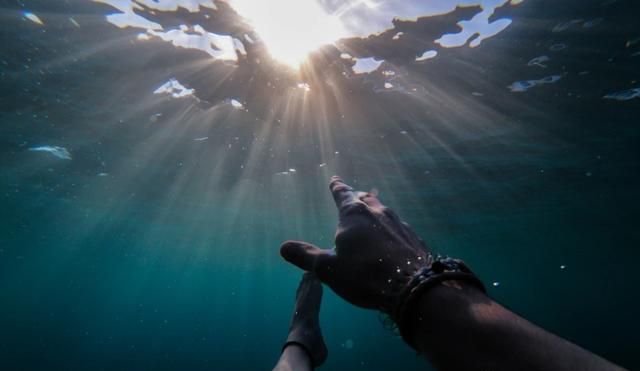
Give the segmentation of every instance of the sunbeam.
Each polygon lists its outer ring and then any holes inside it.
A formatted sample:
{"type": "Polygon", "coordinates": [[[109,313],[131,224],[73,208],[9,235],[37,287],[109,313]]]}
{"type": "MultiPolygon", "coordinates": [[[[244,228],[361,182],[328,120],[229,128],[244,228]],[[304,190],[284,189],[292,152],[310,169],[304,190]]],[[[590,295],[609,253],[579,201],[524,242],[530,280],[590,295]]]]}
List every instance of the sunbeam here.
{"type": "Polygon", "coordinates": [[[229,0],[232,5],[240,15],[246,19],[266,45],[270,54],[278,60],[296,69],[306,58],[308,54],[323,45],[330,44],[347,35],[346,31],[339,18],[327,12],[316,0],[282,0],[264,1],[242,0],[229,0]]]}

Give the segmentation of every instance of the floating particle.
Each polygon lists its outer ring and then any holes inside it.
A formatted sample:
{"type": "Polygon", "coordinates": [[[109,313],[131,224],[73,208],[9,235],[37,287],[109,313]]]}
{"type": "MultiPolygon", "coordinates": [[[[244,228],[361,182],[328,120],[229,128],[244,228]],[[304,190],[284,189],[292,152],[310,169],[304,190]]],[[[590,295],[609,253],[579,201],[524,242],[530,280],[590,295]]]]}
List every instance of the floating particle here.
{"type": "Polygon", "coordinates": [[[552,51],[560,51],[564,50],[568,47],[566,44],[562,43],[557,43],[559,44],[554,44],[550,46],[549,50],[552,51]]]}
{"type": "Polygon", "coordinates": [[[543,83],[547,84],[554,83],[560,80],[563,77],[560,75],[551,75],[553,76],[548,76],[543,78],[539,80],[538,81],[537,79],[538,83],[543,83]]]}
{"type": "Polygon", "coordinates": [[[100,172],[102,173],[98,173],[97,176],[100,177],[105,177],[109,176],[109,174],[105,172],[100,172]]]}
{"type": "Polygon", "coordinates": [[[158,120],[162,115],[162,113],[157,113],[150,116],[150,122],[154,123],[158,121],[158,120]]]}
{"type": "Polygon", "coordinates": [[[296,173],[296,169],[292,168],[291,167],[288,171],[291,173],[296,173]]]}
{"type": "Polygon", "coordinates": [[[399,32],[395,34],[392,38],[394,40],[399,40],[402,35],[404,35],[404,32],[399,32]]]}
{"type": "Polygon", "coordinates": [[[416,62],[420,62],[428,60],[434,58],[438,55],[438,52],[435,50],[427,50],[429,51],[425,51],[422,55],[415,58],[415,60],[416,62]]]}
{"type": "Polygon", "coordinates": [[[585,22],[583,25],[584,28],[592,28],[597,26],[602,23],[604,19],[602,18],[596,18],[585,22]]]}
{"type": "Polygon", "coordinates": [[[349,350],[354,348],[354,341],[351,339],[347,339],[344,344],[344,348],[349,350]]]}
{"type": "Polygon", "coordinates": [[[198,141],[199,142],[208,140],[209,137],[208,136],[206,137],[201,137],[192,139],[195,141],[198,141]]]}
{"type": "Polygon", "coordinates": [[[484,94],[479,92],[473,92],[471,93],[473,96],[480,97],[484,96],[484,94]]]}
{"type": "Polygon", "coordinates": [[[52,155],[60,159],[69,160],[73,159],[70,153],[66,148],[57,146],[38,146],[40,147],[35,147],[29,148],[29,151],[44,152],[50,153],[52,155]]]}
{"type": "Polygon", "coordinates": [[[543,63],[550,61],[549,57],[545,55],[544,55],[537,57],[530,60],[527,64],[527,66],[535,66],[543,68],[547,68],[548,66],[543,63]]]}
{"type": "Polygon", "coordinates": [[[242,103],[235,99],[230,99],[229,102],[233,108],[237,109],[241,109],[245,106],[242,103]]]}
{"type": "Polygon", "coordinates": [[[323,163],[319,164],[319,167],[325,167],[326,165],[326,163],[323,163]]]}
{"type": "Polygon", "coordinates": [[[556,32],[555,33],[564,31],[568,29],[572,26],[576,24],[582,23],[585,20],[581,19],[575,19],[556,25],[552,30],[552,32],[556,32]]]}
{"type": "Polygon", "coordinates": [[[408,132],[404,130],[400,131],[400,135],[401,134],[405,135],[408,134],[408,132]]]}
{"type": "Polygon", "coordinates": [[[517,81],[510,85],[509,88],[512,92],[523,92],[529,89],[534,86],[535,86],[535,84],[529,81],[517,81]]]}
{"type": "Polygon", "coordinates": [[[312,89],[310,89],[310,85],[307,83],[298,83],[297,86],[300,89],[305,90],[303,91],[308,92],[312,89]]]}
{"type": "Polygon", "coordinates": [[[23,12],[23,16],[27,19],[39,25],[44,25],[44,23],[38,16],[31,12],[23,12]]]}
{"type": "Polygon", "coordinates": [[[496,281],[497,282],[493,282],[492,285],[494,287],[498,287],[502,284],[501,283],[496,281]]]}
{"type": "Polygon", "coordinates": [[[385,82],[384,87],[386,89],[391,89],[395,86],[394,85],[388,82],[385,82]]]}
{"type": "Polygon", "coordinates": [[[351,60],[354,58],[348,53],[341,53],[340,57],[343,59],[347,60],[351,60]]]}
{"type": "Polygon", "coordinates": [[[79,23],[72,17],[68,18],[68,19],[74,26],[79,28],[81,27],[79,23]]]}
{"type": "Polygon", "coordinates": [[[640,42],[640,37],[636,38],[635,38],[628,41],[627,42],[625,46],[628,48],[640,42]]]}
{"type": "Polygon", "coordinates": [[[626,101],[631,99],[640,97],[640,88],[635,88],[637,89],[631,89],[618,92],[616,92],[610,93],[604,96],[603,99],[611,99],[621,101],[626,101]]]}
{"type": "Polygon", "coordinates": [[[565,265],[560,265],[560,269],[563,270],[564,270],[568,267],[565,265]]]}
{"type": "Polygon", "coordinates": [[[562,75],[551,75],[553,76],[548,76],[538,80],[533,80],[519,81],[515,82],[508,87],[512,92],[524,92],[528,90],[533,87],[544,84],[550,84],[554,83],[558,81],[562,78],[562,75]]]}
{"type": "Polygon", "coordinates": [[[178,81],[174,78],[171,78],[170,80],[155,90],[153,94],[170,94],[174,98],[182,98],[194,95],[195,91],[194,89],[189,89],[184,86],[178,81]]]}
{"type": "Polygon", "coordinates": [[[382,70],[382,75],[385,76],[395,76],[396,74],[396,72],[392,70],[384,70],[383,72],[382,70]]]}

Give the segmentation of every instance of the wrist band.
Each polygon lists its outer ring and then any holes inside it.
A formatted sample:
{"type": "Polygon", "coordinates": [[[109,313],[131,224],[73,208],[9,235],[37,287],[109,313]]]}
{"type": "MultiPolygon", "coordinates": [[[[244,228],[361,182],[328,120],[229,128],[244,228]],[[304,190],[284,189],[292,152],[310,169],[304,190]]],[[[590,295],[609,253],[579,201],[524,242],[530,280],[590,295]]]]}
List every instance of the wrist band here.
{"type": "Polygon", "coordinates": [[[484,285],[463,261],[447,257],[437,257],[430,266],[424,267],[416,272],[401,295],[400,301],[394,316],[395,321],[400,334],[404,341],[416,350],[416,346],[410,337],[410,309],[414,307],[416,300],[427,290],[444,281],[453,280],[464,281],[471,284],[482,291],[486,293],[484,285]]]}

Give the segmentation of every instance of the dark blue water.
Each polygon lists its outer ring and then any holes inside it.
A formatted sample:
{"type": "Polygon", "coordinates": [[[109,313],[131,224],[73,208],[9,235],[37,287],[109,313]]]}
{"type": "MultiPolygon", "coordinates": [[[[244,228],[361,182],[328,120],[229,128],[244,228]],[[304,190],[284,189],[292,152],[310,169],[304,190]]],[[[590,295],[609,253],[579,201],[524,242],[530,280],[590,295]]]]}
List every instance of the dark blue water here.
{"type": "MultiPolygon", "coordinates": [[[[381,74],[344,77],[345,66],[336,48],[326,47],[314,55],[310,64],[296,73],[267,60],[259,46],[238,64],[216,62],[198,51],[174,48],[160,41],[137,42],[138,30],[116,28],[104,19],[110,7],[87,1],[31,1],[0,2],[0,370],[270,370],[286,337],[299,271],[281,260],[277,249],[285,239],[302,239],[331,248],[337,215],[326,186],[330,175],[339,174],[360,190],[379,189],[381,199],[409,222],[436,252],[465,259],[489,286],[492,297],[536,323],[627,368],[640,369],[636,354],[640,338],[637,266],[640,211],[640,99],[602,99],[608,94],[640,88],[638,6],[632,1],[566,1],[528,0],[517,7],[498,9],[497,15],[514,20],[507,30],[475,47],[444,49],[427,66],[412,60],[436,36],[456,29],[455,23],[476,13],[466,8],[444,16],[397,24],[386,36],[404,30],[412,41],[396,45],[385,36],[343,41],[355,53],[383,58],[401,75],[393,83],[404,88],[385,93],[381,74]],[[196,91],[198,99],[176,99],[151,93],[172,77],[196,91]],[[556,75],[562,79],[517,93],[508,89],[512,84],[556,75]],[[553,27],[573,19],[601,20],[594,28],[578,25],[557,33],[553,27]],[[71,160],[33,149],[44,146],[65,147],[71,160]],[[548,55],[547,67],[527,66],[531,58],[548,55]],[[24,19],[25,9],[39,15],[44,26],[24,19]],[[294,86],[304,79],[312,91],[302,95],[294,86]],[[227,103],[232,97],[244,104],[240,111],[227,103]]],[[[430,367],[381,324],[377,313],[354,308],[326,289],[320,318],[330,355],[323,370],[422,370],[430,367]]],[[[232,33],[235,17],[224,9],[211,17],[213,31],[232,33]]],[[[205,21],[185,12],[157,15],[167,22],[205,21]]]]}

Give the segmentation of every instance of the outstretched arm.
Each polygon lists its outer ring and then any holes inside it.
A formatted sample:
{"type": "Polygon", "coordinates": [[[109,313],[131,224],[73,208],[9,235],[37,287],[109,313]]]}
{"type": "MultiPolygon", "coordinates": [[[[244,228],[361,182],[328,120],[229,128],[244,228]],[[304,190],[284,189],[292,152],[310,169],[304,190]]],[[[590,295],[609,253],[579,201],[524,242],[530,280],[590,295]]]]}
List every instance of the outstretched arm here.
{"type": "Polygon", "coordinates": [[[286,260],[303,269],[312,272],[344,299],[360,307],[379,310],[389,315],[398,325],[406,341],[418,351],[426,355],[439,370],[492,371],[564,370],[568,371],[609,370],[622,369],[597,356],[532,324],[501,306],[484,294],[472,273],[443,267],[442,260],[435,258],[419,236],[390,209],[384,206],[374,194],[355,191],[338,177],[331,179],[330,188],[339,211],[339,220],[334,249],[321,249],[305,242],[290,241],[283,244],[281,254],[286,260]]]}
{"type": "Polygon", "coordinates": [[[495,371],[532,370],[577,370],[584,371],[623,370],[610,362],[544,330],[510,311],[494,301],[475,288],[454,282],[450,282],[435,287],[424,294],[419,300],[411,321],[413,331],[410,336],[421,352],[427,356],[438,370],[491,370],[495,371]]]}

